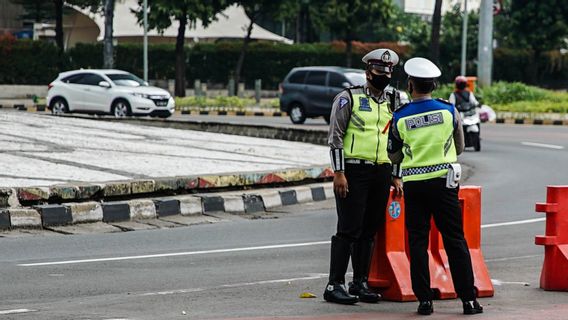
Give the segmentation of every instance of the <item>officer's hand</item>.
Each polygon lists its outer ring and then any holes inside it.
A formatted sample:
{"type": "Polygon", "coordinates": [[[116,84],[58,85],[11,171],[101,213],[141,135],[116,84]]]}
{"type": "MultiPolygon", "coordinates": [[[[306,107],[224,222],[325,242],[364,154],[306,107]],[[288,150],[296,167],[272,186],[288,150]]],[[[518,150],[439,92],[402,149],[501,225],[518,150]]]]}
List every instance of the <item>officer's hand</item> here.
{"type": "Polygon", "coordinates": [[[393,196],[394,198],[398,198],[403,196],[403,183],[401,178],[399,178],[393,177],[392,182],[393,188],[394,186],[393,196]]]}
{"type": "Polygon", "coordinates": [[[346,197],[348,192],[349,192],[348,187],[348,183],[344,173],[342,172],[336,172],[334,176],[333,185],[334,190],[335,194],[341,198],[345,198],[346,197]]]}

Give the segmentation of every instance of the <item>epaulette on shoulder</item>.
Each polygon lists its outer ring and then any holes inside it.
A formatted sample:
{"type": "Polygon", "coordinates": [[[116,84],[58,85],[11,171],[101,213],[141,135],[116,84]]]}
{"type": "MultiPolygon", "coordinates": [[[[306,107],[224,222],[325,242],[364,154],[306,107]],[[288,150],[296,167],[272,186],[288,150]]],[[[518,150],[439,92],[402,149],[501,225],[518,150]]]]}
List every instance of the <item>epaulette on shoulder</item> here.
{"type": "Polygon", "coordinates": [[[452,105],[452,103],[451,103],[447,100],[441,98],[437,98],[434,100],[436,100],[443,103],[448,105],[452,105]]]}
{"type": "Polygon", "coordinates": [[[399,105],[397,109],[394,111],[395,113],[398,112],[410,104],[411,103],[406,103],[399,105]]]}
{"type": "Polygon", "coordinates": [[[350,90],[357,89],[362,89],[365,87],[361,85],[355,85],[353,86],[348,87],[346,88],[350,90]]]}

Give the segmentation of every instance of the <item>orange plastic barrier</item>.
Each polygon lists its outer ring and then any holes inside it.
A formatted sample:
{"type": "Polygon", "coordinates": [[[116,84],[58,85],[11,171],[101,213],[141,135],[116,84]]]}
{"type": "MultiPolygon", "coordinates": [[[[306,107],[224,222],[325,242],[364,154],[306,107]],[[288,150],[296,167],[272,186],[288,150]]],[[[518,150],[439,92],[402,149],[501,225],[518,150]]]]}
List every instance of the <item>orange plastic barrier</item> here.
{"type": "MultiPolygon", "coordinates": [[[[406,231],[404,223],[404,199],[393,200],[392,196],[387,207],[385,223],[377,232],[374,251],[369,276],[369,285],[378,289],[386,300],[399,301],[415,301],[416,299],[412,291],[406,231]]],[[[478,297],[488,297],[494,295],[494,290],[481,250],[481,187],[466,186],[460,188],[459,198],[461,203],[464,225],[464,234],[469,246],[474,274],[474,279],[478,297]]],[[[442,237],[432,219],[431,226],[429,250],[429,266],[431,282],[431,287],[436,293],[438,299],[452,299],[457,297],[450,272],[448,258],[443,245],[442,237]]]]}
{"type": "Polygon", "coordinates": [[[546,212],[546,231],[545,235],[539,235],[535,237],[535,244],[545,246],[545,255],[540,280],[540,287],[545,290],[556,291],[568,291],[568,260],[568,186],[547,186],[547,203],[537,203],[535,210],[538,212],[546,212]]]}
{"type": "Polygon", "coordinates": [[[371,263],[369,278],[368,280],[371,287],[379,288],[384,299],[394,301],[415,301],[416,297],[413,294],[410,277],[410,266],[406,251],[406,237],[404,219],[404,204],[403,199],[392,200],[392,190],[385,214],[385,222],[379,229],[375,237],[375,247],[371,263]]]}

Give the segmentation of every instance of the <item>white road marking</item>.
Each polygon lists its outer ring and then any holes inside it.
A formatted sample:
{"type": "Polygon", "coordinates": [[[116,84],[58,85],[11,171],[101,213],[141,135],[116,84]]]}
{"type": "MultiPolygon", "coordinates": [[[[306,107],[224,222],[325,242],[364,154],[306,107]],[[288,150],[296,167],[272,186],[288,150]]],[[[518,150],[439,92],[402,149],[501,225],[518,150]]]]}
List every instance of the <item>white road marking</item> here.
{"type": "Polygon", "coordinates": [[[268,284],[279,283],[288,283],[298,281],[314,280],[328,277],[328,274],[316,274],[310,276],[294,278],[282,279],[266,280],[262,281],[241,283],[220,285],[220,286],[204,288],[197,288],[174,290],[157,292],[140,294],[140,296],[170,295],[175,294],[191,293],[217,289],[230,288],[249,286],[268,284]]]}
{"type": "MultiPolygon", "coordinates": [[[[26,267],[59,265],[70,264],[75,264],[97,262],[118,261],[142,259],[155,258],[196,255],[220,253],[240,252],[266,250],[288,248],[324,245],[329,245],[331,241],[316,241],[318,242],[313,242],[290,244],[283,244],[263,246],[223,249],[195,251],[159,254],[132,256],[128,256],[104,258],[92,259],[70,260],[22,264],[18,264],[18,266],[26,267]]],[[[536,222],[545,221],[546,218],[535,218],[526,220],[489,224],[480,226],[482,229],[487,228],[533,223],[536,222]]]]}
{"type": "Polygon", "coordinates": [[[485,262],[495,262],[506,261],[524,259],[529,259],[534,258],[541,257],[544,255],[525,255],[527,256],[508,257],[502,258],[486,259],[485,262]]]}
{"type": "Polygon", "coordinates": [[[521,142],[522,145],[529,146],[545,148],[555,149],[560,150],[565,148],[562,146],[546,144],[537,143],[529,142],[521,142]]]}
{"type": "Polygon", "coordinates": [[[534,223],[537,222],[544,221],[547,219],[544,217],[542,218],[538,218],[523,220],[509,222],[497,223],[482,225],[481,227],[482,229],[487,228],[491,228],[505,226],[534,223]]]}
{"type": "Polygon", "coordinates": [[[508,281],[503,281],[496,279],[491,279],[492,284],[496,286],[500,286],[504,284],[514,284],[526,286],[530,286],[530,283],[524,282],[516,282],[512,281],[506,282],[508,281]]]}
{"type": "Polygon", "coordinates": [[[272,245],[265,246],[249,247],[225,249],[208,250],[200,251],[184,252],[161,254],[133,256],[129,256],[106,258],[94,259],[72,260],[49,262],[40,263],[20,264],[18,266],[30,267],[31,266],[43,266],[67,264],[73,264],[95,262],[115,261],[154,258],[196,255],[216,253],[220,253],[239,252],[287,248],[311,246],[330,244],[330,241],[320,241],[318,242],[272,245]]]}
{"type": "Polygon", "coordinates": [[[0,315],[13,314],[18,314],[25,313],[34,312],[37,310],[25,309],[14,309],[10,310],[4,310],[0,311],[0,315]]]}

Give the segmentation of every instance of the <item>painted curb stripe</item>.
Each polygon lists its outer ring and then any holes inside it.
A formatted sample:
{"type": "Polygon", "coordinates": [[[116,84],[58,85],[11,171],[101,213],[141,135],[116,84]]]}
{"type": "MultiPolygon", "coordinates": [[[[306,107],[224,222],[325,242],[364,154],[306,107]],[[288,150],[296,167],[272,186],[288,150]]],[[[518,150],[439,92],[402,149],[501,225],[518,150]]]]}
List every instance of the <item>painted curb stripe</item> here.
{"type": "Polygon", "coordinates": [[[202,196],[203,212],[214,212],[225,211],[224,201],[222,197],[220,196],[202,196]]]}
{"type": "Polygon", "coordinates": [[[0,211],[0,229],[7,229],[11,227],[10,216],[8,211],[0,211]]]}
{"type": "Polygon", "coordinates": [[[245,210],[246,213],[250,213],[261,212],[265,211],[265,207],[262,199],[261,196],[257,195],[250,194],[248,195],[243,195],[243,199],[245,210]]]}
{"type": "Polygon", "coordinates": [[[114,203],[107,203],[103,204],[103,222],[111,222],[126,221],[130,220],[130,208],[127,202],[116,202],[114,203]]]}
{"type": "Polygon", "coordinates": [[[295,190],[290,190],[286,191],[279,191],[282,203],[282,205],[286,206],[287,205],[293,205],[298,203],[295,190]]]}
{"type": "Polygon", "coordinates": [[[325,191],[323,187],[315,187],[311,189],[313,201],[321,201],[326,200],[326,198],[325,191]]]}
{"type": "Polygon", "coordinates": [[[43,226],[55,226],[59,225],[72,224],[73,220],[71,212],[69,208],[61,205],[46,205],[44,206],[39,206],[35,207],[39,212],[41,216],[43,226]]]}
{"type": "Polygon", "coordinates": [[[156,200],[155,202],[156,210],[158,217],[177,215],[181,214],[180,207],[180,202],[177,200],[173,199],[169,199],[167,200],[156,200]]]}

